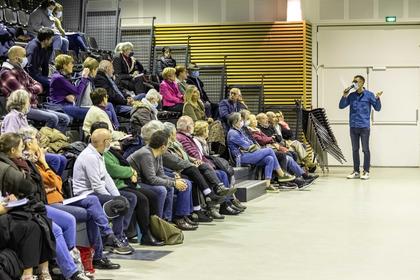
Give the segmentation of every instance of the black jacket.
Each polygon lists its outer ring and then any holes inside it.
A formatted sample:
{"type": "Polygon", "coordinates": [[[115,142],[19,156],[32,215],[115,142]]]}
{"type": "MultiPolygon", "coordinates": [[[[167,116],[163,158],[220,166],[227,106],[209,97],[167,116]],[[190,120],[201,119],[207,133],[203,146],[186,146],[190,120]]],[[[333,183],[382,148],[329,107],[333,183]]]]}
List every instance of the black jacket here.
{"type": "Polygon", "coordinates": [[[265,134],[270,137],[275,136],[276,142],[281,143],[283,139],[282,140],[282,136],[277,134],[275,130],[271,125],[266,128],[259,125],[258,124],[258,128],[265,134]]]}
{"type": "Polygon", "coordinates": [[[166,67],[170,67],[175,68],[176,66],[176,60],[171,57],[170,58],[166,58],[162,56],[157,62],[157,73],[160,77],[162,73],[162,72],[166,67]]]}
{"type": "Polygon", "coordinates": [[[130,72],[130,70],[126,62],[125,62],[122,54],[117,55],[119,56],[114,57],[113,62],[114,73],[116,77],[116,81],[118,85],[119,84],[123,81],[131,81],[133,78],[131,74],[132,74],[136,71],[140,72],[138,73],[142,73],[144,72],[144,68],[140,62],[136,60],[133,68],[130,72]]]}
{"type": "Polygon", "coordinates": [[[127,96],[124,90],[119,89],[124,96],[125,97],[123,97],[115,91],[105,72],[98,70],[97,74],[94,80],[94,84],[96,88],[103,88],[107,90],[110,104],[111,103],[114,105],[127,105],[127,99],[126,101],[127,96]]]}
{"type": "Polygon", "coordinates": [[[187,83],[191,85],[195,85],[198,89],[200,92],[200,99],[204,102],[210,102],[210,100],[204,88],[204,84],[203,83],[200,79],[201,78],[194,78],[190,76],[188,76],[186,80],[187,83]]]}

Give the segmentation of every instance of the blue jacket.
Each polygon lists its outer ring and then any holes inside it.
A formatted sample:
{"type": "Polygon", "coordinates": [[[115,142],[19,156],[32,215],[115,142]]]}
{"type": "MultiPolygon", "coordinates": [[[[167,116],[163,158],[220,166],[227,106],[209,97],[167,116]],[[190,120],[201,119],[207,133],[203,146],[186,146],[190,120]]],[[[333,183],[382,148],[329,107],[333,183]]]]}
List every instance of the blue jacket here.
{"type": "Polygon", "coordinates": [[[49,83],[48,74],[49,76],[49,61],[52,54],[52,48],[42,49],[41,44],[37,38],[36,39],[31,40],[26,47],[26,51],[28,59],[28,64],[27,69],[31,77],[38,81],[42,81],[47,84],[49,83]]]}
{"type": "Polygon", "coordinates": [[[239,149],[247,150],[250,146],[254,144],[254,143],[242,130],[238,130],[234,128],[231,128],[228,133],[227,136],[227,143],[232,157],[233,157],[234,160],[238,154],[242,154],[241,150],[239,149]]]}
{"type": "Polygon", "coordinates": [[[370,128],[370,123],[371,107],[373,107],[375,111],[381,111],[381,103],[380,99],[375,97],[373,93],[365,89],[361,94],[354,92],[350,93],[347,97],[342,97],[339,104],[339,108],[343,109],[350,105],[349,117],[350,121],[350,128],[370,128]]]}

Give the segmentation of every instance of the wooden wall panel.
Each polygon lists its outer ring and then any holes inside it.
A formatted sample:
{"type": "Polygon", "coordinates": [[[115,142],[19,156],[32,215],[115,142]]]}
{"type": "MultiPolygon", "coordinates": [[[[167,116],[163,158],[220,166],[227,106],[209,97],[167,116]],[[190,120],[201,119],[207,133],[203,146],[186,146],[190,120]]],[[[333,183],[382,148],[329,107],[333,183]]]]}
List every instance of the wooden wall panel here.
{"type": "Polygon", "coordinates": [[[250,23],[215,25],[156,25],[156,45],[162,46],[179,45],[186,45],[189,39],[191,54],[191,61],[200,64],[221,64],[226,63],[228,84],[259,84],[264,83],[265,104],[293,104],[295,99],[301,99],[306,108],[311,106],[312,84],[311,68],[312,62],[311,36],[312,32],[310,23],[304,22],[271,22],[269,23],[250,23]]]}

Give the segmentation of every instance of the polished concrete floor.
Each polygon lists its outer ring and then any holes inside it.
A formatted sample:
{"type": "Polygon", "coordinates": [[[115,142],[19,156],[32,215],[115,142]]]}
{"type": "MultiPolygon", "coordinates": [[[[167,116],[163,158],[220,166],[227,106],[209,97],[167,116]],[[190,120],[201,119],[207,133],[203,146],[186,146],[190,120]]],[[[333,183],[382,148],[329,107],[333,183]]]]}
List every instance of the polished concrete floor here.
{"type": "MultiPolygon", "coordinates": [[[[398,280],[420,279],[420,170],[415,168],[399,169],[373,168],[370,181],[352,180],[343,179],[351,170],[347,168],[332,168],[329,174],[323,176],[307,191],[286,191],[276,194],[269,194],[248,203],[246,213],[236,217],[228,217],[225,221],[201,226],[197,232],[186,232],[184,245],[166,246],[158,250],[172,250],[170,254],[156,261],[147,261],[117,260],[122,266],[121,270],[111,272],[101,271],[97,273],[97,279],[150,279],[192,280],[211,279],[243,280],[247,279],[322,280],[332,279],[349,280],[383,280],[387,279],[398,280]]],[[[149,247],[136,246],[137,250],[154,249],[149,247]]]]}

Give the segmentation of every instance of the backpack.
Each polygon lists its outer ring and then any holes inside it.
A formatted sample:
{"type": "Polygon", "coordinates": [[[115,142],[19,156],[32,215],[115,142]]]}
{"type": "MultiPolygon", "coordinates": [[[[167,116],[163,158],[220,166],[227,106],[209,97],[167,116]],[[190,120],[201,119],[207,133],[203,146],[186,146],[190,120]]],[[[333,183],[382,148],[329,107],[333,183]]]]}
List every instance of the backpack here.
{"type": "Polygon", "coordinates": [[[150,228],[153,235],[160,240],[162,240],[165,244],[166,245],[171,245],[182,244],[184,239],[184,236],[182,231],[173,225],[169,223],[155,215],[153,215],[150,219],[150,228]]]}

